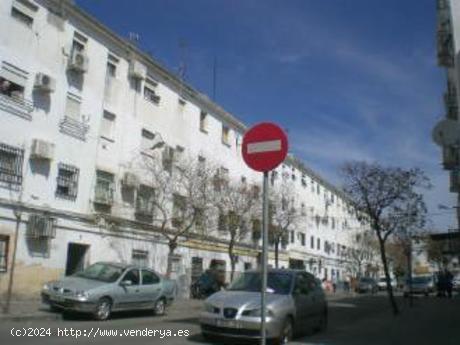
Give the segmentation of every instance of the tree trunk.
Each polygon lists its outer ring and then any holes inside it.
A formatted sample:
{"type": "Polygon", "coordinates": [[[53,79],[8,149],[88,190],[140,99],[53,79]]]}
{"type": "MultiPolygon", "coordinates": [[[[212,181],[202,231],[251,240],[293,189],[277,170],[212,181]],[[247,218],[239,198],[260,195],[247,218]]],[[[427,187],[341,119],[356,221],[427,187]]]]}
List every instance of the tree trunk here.
{"type": "Polygon", "coordinates": [[[278,265],[279,257],[279,240],[277,240],[279,239],[275,240],[274,246],[275,256],[275,268],[278,268],[279,264],[278,265]]]}
{"type": "Polygon", "coordinates": [[[234,246],[234,239],[231,239],[229,244],[228,251],[229,256],[231,265],[230,280],[231,283],[233,281],[236,263],[236,259],[234,253],[233,254],[234,246]]]}
{"type": "Polygon", "coordinates": [[[399,313],[399,309],[397,305],[396,301],[394,297],[393,290],[391,283],[388,267],[387,262],[385,247],[385,243],[383,239],[381,237],[379,233],[378,235],[379,245],[380,249],[382,264],[383,264],[386,281],[387,290],[390,303],[394,315],[398,315],[399,313]]]}
{"type": "Polygon", "coordinates": [[[166,277],[169,278],[170,278],[172,269],[172,257],[176,248],[177,248],[177,240],[175,239],[170,239],[168,243],[169,251],[167,260],[167,264],[166,277]]]}

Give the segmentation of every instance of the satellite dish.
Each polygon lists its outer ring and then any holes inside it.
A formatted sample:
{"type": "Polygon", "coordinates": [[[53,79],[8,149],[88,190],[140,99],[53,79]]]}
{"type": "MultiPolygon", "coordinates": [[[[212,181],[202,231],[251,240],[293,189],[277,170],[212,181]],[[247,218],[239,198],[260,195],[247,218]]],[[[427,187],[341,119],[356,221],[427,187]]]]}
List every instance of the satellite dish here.
{"type": "Polygon", "coordinates": [[[440,146],[451,146],[460,143],[460,123],[457,121],[449,119],[444,119],[437,123],[432,132],[432,137],[435,143],[440,146]]]}

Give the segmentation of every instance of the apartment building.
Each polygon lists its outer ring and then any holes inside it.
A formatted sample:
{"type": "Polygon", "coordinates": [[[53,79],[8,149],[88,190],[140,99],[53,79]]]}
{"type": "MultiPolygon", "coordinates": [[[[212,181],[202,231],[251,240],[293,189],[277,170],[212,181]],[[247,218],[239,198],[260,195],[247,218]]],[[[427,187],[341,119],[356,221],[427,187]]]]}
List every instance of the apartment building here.
{"type": "MultiPolygon", "coordinates": [[[[116,34],[69,1],[47,0],[5,0],[0,3],[0,230],[0,294],[4,293],[10,278],[11,266],[15,262],[13,291],[17,297],[37,294],[43,282],[67,275],[97,261],[135,262],[153,267],[161,273],[167,271],[168,245],[149,220],[138,216],[152,210],[142,208],[138,200],[149,191],[148,181],[143,181],[133,163],[137,157],[155,150],[165,157],[185,156],[212,162],[231,179],[243,179],[252,184],[260,184],[262,177],[245,166],[241,154],[241,144],[246,125],[163,67],[152,57],[116,34]],[[110,221],[117,218],[117,227],[110,221]]],[[[365,217],[355,210],[343,192],[326,181],[292,155],[271,176],[273,187],[287,179],[295,186],[300,219],[289,231],[289,237],[280,250],[280,266],[306,269],[321,277],[340,279],[352,273],[350,253],[357,235],[369,230],[365,217]]],[[[214,260],[221,260],[229,267],[226,236],[218,229],[211,229],[208,239],[182,237],[173,257],[173,276],[178,280],[182,295],[187,296],[190,282],[214,260]]],[[[237,273],[256,266],[260,243],[249,238],[237,246],[237,273]]],[[[374,259],[369,251],[368,265],[373,265],[374,259]]],[[[269,261],[273,265],[273,252],[269,261]]]]}

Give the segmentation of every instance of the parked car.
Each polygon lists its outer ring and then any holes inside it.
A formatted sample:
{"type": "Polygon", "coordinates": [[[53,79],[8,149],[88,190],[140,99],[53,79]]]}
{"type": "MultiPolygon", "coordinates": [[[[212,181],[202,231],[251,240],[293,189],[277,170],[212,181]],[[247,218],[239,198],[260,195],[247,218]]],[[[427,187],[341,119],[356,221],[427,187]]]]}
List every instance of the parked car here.
{"type": "Polygon", "coordinates": [[[165,278],[153,270],[130,265],[107,262],[98,262],[75,274],[61,279],[44,284],[41,294],[42,302],[60,310],[90,313],[98,320],[105,320],[109,318],[112,312],[126,310],[150,309],[159,316],[165,313],[165,309],[174,299],[176,292],[176,285],[174,281],[165,278]]]}
{"type": "Polygon", "coordinates": [[[436,284],[434,276],[430,275],[424,276],[416,276],[412,277],[412,284],[410,284],[410,280],[408,278],[406,281],[403,292],[404,297],[408,297],[411,294],[422,294],[427,296],[431,293],[435,292],[436,288],[436,284]]]}
{"type": "MultiPolygon", "coordinates": [[[[387,289],[387,285],[386,278],[384,277],[380,277],[377,283],[378,289],[380,291],[386,290],[387,289]]],[[[393,289],[396,289],[397,287],[397,283],[395,278],[390,278],[390,283],[393,289]]]]}
{"type": "Polygon", "coordinates": [[[378,287],[377,283],[374,278],[367,277],[363,277],[359,279],[358,283],[357,288],[356,287],[358,293],[375,293],[378,291],[378,287]]]}
{"type": "Polygon", "coordinates": [[[209,269],[198,277],[198,278],[191,286],[191,297],[197,299],[204,299],[217,292],[221,290],[225,285],[225,270],[223,274],[219,271],[209,269]]]}
{"type": "MultiPolygon", "coordinates": [[[[267,338],[275,340],[278,344],[284,344],[310,327],[317,328],[323,328],[327,326],[328,311],[326,298],[320,281],[307,272],[288,269],[269,269],[267,276],[267,307],[266,324],[267,338]]],[[[206,339],[216,336],[235,338],[260,339],[261,307],[261,271],[250,270],[243,273],[226,290],[215,293],[204,302],[204,310],[200,316],[201,332],[206,339]]]]}

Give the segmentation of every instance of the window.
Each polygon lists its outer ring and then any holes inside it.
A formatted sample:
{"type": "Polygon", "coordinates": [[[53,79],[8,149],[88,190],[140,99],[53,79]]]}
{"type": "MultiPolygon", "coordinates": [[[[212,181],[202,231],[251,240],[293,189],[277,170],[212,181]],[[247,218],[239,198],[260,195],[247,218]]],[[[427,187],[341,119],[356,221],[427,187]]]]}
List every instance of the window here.
{"type": "Polygon", "coordinates": [[[317,184],[317,194],[320,195],[321,189],[319,184],[317,184]]]}
{"type": "Polygon", "coordinates": [[[149,152],[152,148],[154,144],[154,142],[155,134],[145,129],[142,129],[141,144],[141,148],[142,152],[149,152]]]}
{"type": "Polygon", "coordinates": [[[311,249],[314,249],[314,236],[311,236],[310,241],[310,245],[311,249]]]}
{"type": "Polygon", "coordinates": [[[122,281],[131,281],[132,285],[139,285],[140,282],[139,271],[138,269],[133,269],[129,271],[128,271],[123,278],[122,281]]]}
{"type": "Polygon", "coordinates": [[[155,104],[159,104],[160,100],[160,95],[159,97],[156,93],[156,88],[158,85],[158,83],[152,79],[148,77],[145,81],[144,86],[144,99],[155,104]]]}
{"type": "Polygon", "coordinates": [[[111,54],[108,55],[107,66],[107,77],[110,78],[116,78],[117,72],[117,68],[119,61],[119,59],[113,55],[111,54]]]}
{"type": "Polygon", "coordinates": [[[207,133],[208,131],[208,115],[206,112],[202,111],[200,113],[200,131],[207,133]]]}
{"type": "Polygon", "coordinates": [[[103,138],[113,141],[114,135],[114,130],[115,120],[116,116],[108,111],[104,111],[103,114],[101,125],[100,134],[103,138]]]}
{"type": "Polygon", "coordinates": [[[24,150],[20,148],[15,147],[0,143],[0,182],[4,182],[8,184],[21,185],[22,183],[22,170],[23,164],[24,150]]]}
{"type": "Polygon", "coordinates": [[[292,229],[290,232],[290,242],[293,243],[295,242],[295,233],[292,229]]]}
{"type": "Polygon", "coordinates": [[[76,52],[83,52],[87,43],[88,39],[83,35],[75,31],[72,43],[72,49],[71,53],[72,55],[76,52]]]}
{"type": "Polygon", "coordinates": [[[35,14],[39,8],[37,6],[26,0],[13,0],[13,4],[12,6],[11,13],[12,17],[25,24],[28,26],[32,26],[35,14]]]}
{"type": "Polygon", "coordinates": [[[333,217],[331,217],[331,225],[332,229],[335,229],[335,218],[333,217]]]}
{"type": "Polygon", "coordinates": [[[222,212],[220,212],[218,218],[218,231],[224,232],[227,230],[227,226],[228,220],[227,215],[226,215],[222,212]]]}
{"type": "Polygon", "coordinates": [[[222,143],[227,146],[230,146],[230,130],[228,126],[222,125],[222,143]]]}
{"type": "Polygon", "coordinates": [[[9,240],[9,236],[4,235],[0,235],[0,273],[5,272],[7,272],[8,264],[8,258],[9,240]]]}
{"type": "Polygon", "coordinates": [[[320,250],[321,248],[321,242],[319,238],[317,240],[317,250],[320,250]]]}
{"type": "Polygon", "coordinates": [[[140,185],[138,192],[137,190],[136,207],[136,214],[144,216],[153,217],[154,207],[154,202],[155,194],[153,188],[145,185],[140,185]]]}
{"type": "Polygon", "coordinates": [[[302,174],[301,181],[302,186],[305,188],[307,187],[306,175],[304,174],[302,174]]]}
{"type": "Polygon", "coordinates": [[[160,282],[160,278],[154,273],[150,271],[146,270],[142,270],[142,285],[150,285],[159,284],[160,282]]]}
{"type": "Polygon", "coordinates": [[[173,206],[172,225],[175,227],[180,227],[182,224],[185,218],[186,206],[186,197],[183,196],[178,194],[174,194],[173,197],[173,206]]]}
{"type": "Polygon", "coordinates": [[[251,270],[252,268],[252,263],[250,262],[244,262],[244,271],[251,270]]]}
{"type": "Polygon", "coordinates": [[[131,264],[142,267],[148,266],[148,251],[136,249],[133,249],[132,252],[131,260],[131,264]]]}
{"type": "Polygon", "coordinates": [[[57,183],[56,192],[56,196],[59,197],[74,199],[77,197],[78,189],[79,170],[77,167],[61,163],[59,163],[58,170],[57,183]]]}
{"type": "Polygon", "coordinates": [[[304,233],[300,233],[300,241],[302,246],[306,246],[306,235],[304,233]]]}
{"type": "Polygon", "coordinates": [[[81,103],[81,98],[75,95],[69,94],[67,96],[65,111],[65,116],[71,118],[75,120],[80,121],[81,117],[80,109],[81,103]]]}
{"type": "Polygon", "coordinates": [[[114,193],[115,188],[114,187],[114,175],[108,172],[97,170],[96,175],[95,199],[95,202],[101,204],[110,205],[113,203],[114,193]]]}
{"type": "Polygon", "coordinates": [[[0,76],[0,93],[9,97],[11,97],[19,100],[24,98],[24,87],[27,81],[27,77],[22,74],[18,74],[19,70],[15,67],[4,62],[2,68],[0,76]]]}

